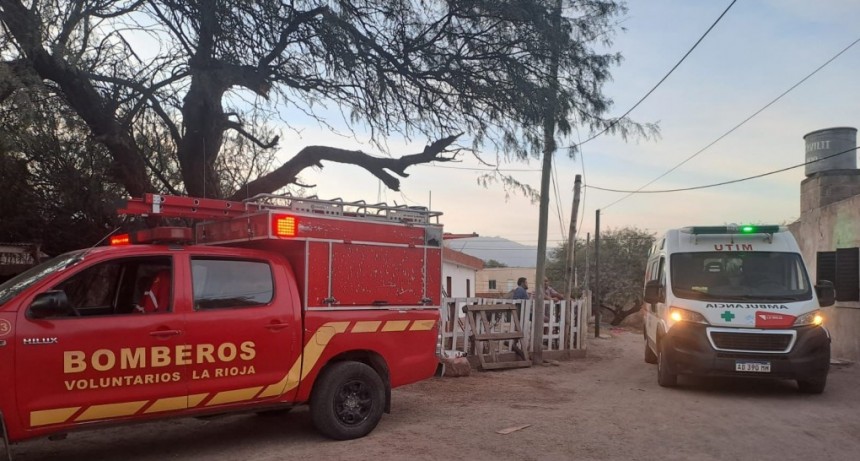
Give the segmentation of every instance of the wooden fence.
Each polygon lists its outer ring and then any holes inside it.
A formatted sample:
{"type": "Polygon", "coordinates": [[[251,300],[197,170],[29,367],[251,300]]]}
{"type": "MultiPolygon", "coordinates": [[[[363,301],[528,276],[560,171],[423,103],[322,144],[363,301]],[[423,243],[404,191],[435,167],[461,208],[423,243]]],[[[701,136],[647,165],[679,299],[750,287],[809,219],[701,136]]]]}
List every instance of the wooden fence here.
{"type": "MultiPolygon", "coordinates": [[[[463,311],[464,305],[515,304],[518,308],[519,327],[524,333],[523,343],[530,353],[533,349],[533,314],[535,301],[491,298],[443,298],[440,315],[441,319],[438,349],[441,355],[449,357],[464,356],[470,351],[470,327],[463,311]]],[[[542,316],[544,324],[543,345],[544,356],[548,358],[579,356],[584,354],[586,345],[585,338],[587,330],[588,297],[572,300],[571,310],[567,310],[565,301],[554,302],[549,300],[543,302],[546,315],[542,316]]],[[[512,331],[512,317],[508,315],[492,314],[490,319],[491,331],[480,333],[512,331]]],[[[501,344],[502,352],[512,352],[512,342],[506,341],[501,344]]]]}

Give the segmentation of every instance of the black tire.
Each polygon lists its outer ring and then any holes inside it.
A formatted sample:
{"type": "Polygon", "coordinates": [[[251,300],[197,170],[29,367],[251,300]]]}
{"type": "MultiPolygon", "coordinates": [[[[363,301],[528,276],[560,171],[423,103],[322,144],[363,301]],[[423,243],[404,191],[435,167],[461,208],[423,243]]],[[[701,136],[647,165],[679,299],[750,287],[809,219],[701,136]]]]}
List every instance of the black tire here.
{"type": "Polygon", "coordinates": [[[798,387],[800,392],[808,394],[822,394],[826,386],[827,376],[826,374],[819,377],[801,380],[797,380],[798,387]]]}
{"type": "Polygon", "coordinates": [[[670,365],[668,362],[668,358],[664,351],[664,343],[659,340],[657,348],[657,366],[658,384],[662,387],[673,387],[677,385],[677,374],[674,374],[669,371],[670,365]]]}
{"type": "Polygon", "coordinates": [[[363,437],[372,431],[380,421],[385,405],[385,385],[374,369],[360,362],[338,362],[326,368],[318,378],[313,391],[310,404],[310,411],[313,423],[317,430],[327,437],[338,440],[347,440],[363,437]]]}
{"type": "Polygon", "coordinates": [[[647,339],[645,340],[644,355],[644,361],[649,364],[654,364],[658,363],[658,359],[657,354],[653,351],[648,343],[647,339]]]}

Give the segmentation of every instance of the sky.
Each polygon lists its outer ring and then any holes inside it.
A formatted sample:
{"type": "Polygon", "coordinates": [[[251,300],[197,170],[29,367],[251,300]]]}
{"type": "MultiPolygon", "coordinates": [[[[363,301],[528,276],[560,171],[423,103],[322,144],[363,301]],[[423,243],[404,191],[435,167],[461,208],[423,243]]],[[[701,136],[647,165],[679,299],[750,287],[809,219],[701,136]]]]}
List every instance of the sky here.
{"type": "MultiPolygon", "coordinates": [[[[571,213],[575,175],[582,174],[586,185],[627,190],[644,186],[751,116],[860,37],[860,3],[855,0],[739,0],[674,73],[629,115],[638,122],[659,122],[661,134],[659,140],[626,140],[605,135],[584,144],[575,159],[561,149],[553,159],[557,193],[551,193],[548,235],[550,249],[566,238],[571,213]]],[[[795,165],[805,161],[804,134],[835,126],[860,127],[860,42],[809,79],[729,135],[645,190],[685,188],[734,180],[795,165]]],[[[322,170],[307,170],[301,175],[305,183],[318,185],[308,192],[322,197],[429,206],[444,213],[441,219],[447,232],[503,237],[527,245],[537,244],[539,206],[525,197],[506,192],[501,185],[479,186],[477,179],[483,172],[457,168],[484,168],[473,157],[463,155],[461,164],[418,165],[407,170],[412,176],[401,180],[401,192],[381,189],[376,178],[358,167],[326,164],[322,170]]],[[[677,193],[624,195],[585,188],[580,209],[579,238],[595,231],[595,209],[601,209],[601,229],[631,226],[657,234],[673,227],[735,223],[791,223],[799,217],[800,182],[805,178],[803,166],[786,172],[726,186],[677,193]]],[[[608,115],[620,116],[646,94],[685,54],[732,1],[632,0],[612,49],[625,56],[603,91],[615,102],[608,115]]],[[[325,128],[309,122],[299,132],[285,132],[280,154],[284,160],[306,145],[322,144],[380,154],[370,145],[349,137],[334,136],[325,128]]],[[[520,181],[540,188],[540,159],[506,163],[499,166],[520,181]]],[[[389,139],[390,153],[396,156],[419,152],[430,139],[389,139]]],[[[570,138],[557,138],[561,147],[591,136],[583,128],[570,138]]],[[[481,152],[485,158],[496,159],[496,152],[481,152]]]]}

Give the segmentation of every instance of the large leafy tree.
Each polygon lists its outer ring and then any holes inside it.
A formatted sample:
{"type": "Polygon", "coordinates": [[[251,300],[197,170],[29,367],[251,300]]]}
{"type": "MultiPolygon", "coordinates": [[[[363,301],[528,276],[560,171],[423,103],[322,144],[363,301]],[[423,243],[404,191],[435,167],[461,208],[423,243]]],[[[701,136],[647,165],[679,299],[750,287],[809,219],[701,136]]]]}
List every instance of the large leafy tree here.
{"type": "MultiPolygon", "coordinates": [[[[600,307],[610,312],[612,316],[610,324],[619,325],[626,317],[639,311],[643,303],[643,290],[645,269],[649,250],[655,241],[655,235],[634,227],[602,230],[600,241],[600,307]]],[[[594,276],[596,268],[594,257],[594,240],[587,249],[585,240],[576,239],[576,267],[580,287],[586,282],[585,274],[589,275],[588,285],[594,290],[594,276]],[[587,271],[585,252],[589,254],[587,271]]],[[[552,250],[548,261],[547,276],[556,283],[556,287],[564,286],[567,249],[567,242],[552,250]]]]}
{"type": "Polygon", "coordinates": [[[109,175],[110,157],[104,147],[88,136],[86,127],[59,101],[44,91],[19,91],[12,97],[7,99],[0,113],[0,185],[0,241],[41,243],[48,254],[55,254],[71,249],[94,244],[118,224],[113,202],[105,198],[122,195],[122,187],[103,179],[109,175]]]}
{"type": "MultiPolygon", "coordinates": [[[[110,159],[105,171],[110,180],[132,195],[153,191],[239,198],[296,184],[302,170],[329,162],[349,163],[365,169],[395,190],[411,164],[453,160],[458,149],[455,142],[464,132],[475,148],[491,142],[513,157],[537,154],[542,149],[541,126],[547,101],[552,100],[560,133],[570,132],[571,119],[594,130],[645,132],[648,127],[605,117],[612,101],[601,91],[620,55],[596,50],[608,44],[624,6],[614,0],[584,0],[567,3],[560,26],[551,26],[549,2],[538,0],[257,0],[0,0],[0,84],[0,105],[21,89],[39,86],[73,116],[110,159]],[[303,146],[277,168],[268,169],[278,144],[277,130],[296,126],[296,112],[334,130],[338,118],[349,130],[366,131],[381,151],[392,133],[431,140],[423,151],[409,155],[374,156],[333,146],[303,146]],[[550,54],[559,85],[547,85],[550,54]]],[[[66,151],[50,151],[54,156],[69,155],[66,151]]]]}

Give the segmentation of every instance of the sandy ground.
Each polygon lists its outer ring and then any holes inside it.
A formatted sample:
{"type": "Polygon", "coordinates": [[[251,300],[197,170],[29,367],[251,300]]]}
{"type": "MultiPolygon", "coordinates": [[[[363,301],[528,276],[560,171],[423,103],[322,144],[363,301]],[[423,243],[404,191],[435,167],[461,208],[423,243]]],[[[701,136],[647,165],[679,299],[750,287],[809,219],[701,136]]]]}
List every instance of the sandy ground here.
{"type": "Polygon", "coordinates": [[[436,378],[394,391],[392,411],[367,438],[339,443],[324,439],[313,430],[306,408],[281,416],[234,415],[210,420],[182,419],[70,434],[64,441],[36,440],[14,446],[16,460],[165,460],[229,460],[334,459],[343,460],[434,459],[482,460],[487,459],[540,460],[564,459],[711,460],[859,459],[860,455],[860,366],[833,367],[825,394],[814,396],[799,394],[791,381],[713,380],[681,379],[681,388],[665,389],[657,386],[655,366],[643,363],[641,332],[610,329],[610,338],[590,339],[588,357],[551,366],[486,373],[475,372],[466,378],[436,378]],[[527,428],[502,436],[495,431],[528,424],[527,428]]]}

